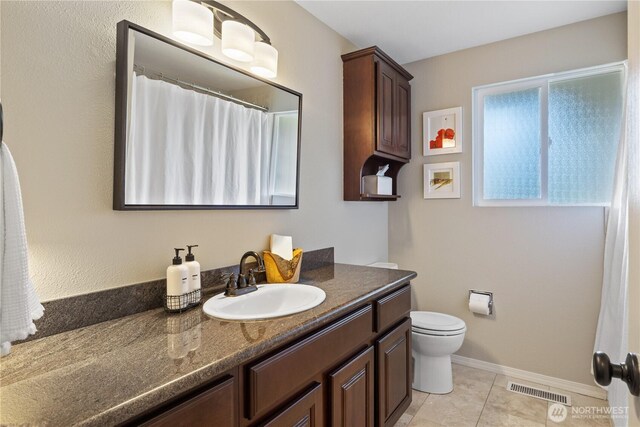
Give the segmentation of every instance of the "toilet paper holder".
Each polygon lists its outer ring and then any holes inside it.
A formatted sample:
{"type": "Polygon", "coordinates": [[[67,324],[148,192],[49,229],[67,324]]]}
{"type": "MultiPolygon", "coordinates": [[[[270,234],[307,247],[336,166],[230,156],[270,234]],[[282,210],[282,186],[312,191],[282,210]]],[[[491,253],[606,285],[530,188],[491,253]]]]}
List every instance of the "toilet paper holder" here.
{"type": "Polygon", "coordinates": [[[485,295],[489,296],[489,301],[488,305],[489,309],[489,315],[493,315],[493,301],[494,303],[493,297],[493,293],[488,291],[470,290],[469,289],[468,294],[468,296],[470,300],[473,293],[478,294],[485,295]]]}

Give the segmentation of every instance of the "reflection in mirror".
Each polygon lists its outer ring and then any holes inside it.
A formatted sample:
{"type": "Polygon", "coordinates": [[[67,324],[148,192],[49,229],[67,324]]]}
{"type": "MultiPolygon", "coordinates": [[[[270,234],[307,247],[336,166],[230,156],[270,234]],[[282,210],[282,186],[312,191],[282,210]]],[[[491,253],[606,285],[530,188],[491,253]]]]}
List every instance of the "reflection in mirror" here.
{"type": "Polygon", "coordinates": [[[206,56],[133,24],[124,21],[119,24],[118,43],[117,107],[125,111],[118,111],[116,127],[116,167],[114,185],[114,209],[168,209],[272,207],[288,208],[297,207],[301,94],[221,64],[206,56]]]}

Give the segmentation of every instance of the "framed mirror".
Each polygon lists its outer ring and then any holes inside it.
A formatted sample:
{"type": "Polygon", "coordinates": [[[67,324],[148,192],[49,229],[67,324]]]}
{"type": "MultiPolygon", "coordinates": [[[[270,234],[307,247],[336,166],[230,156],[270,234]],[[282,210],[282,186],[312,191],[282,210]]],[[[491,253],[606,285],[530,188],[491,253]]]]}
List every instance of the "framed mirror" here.
{"type": "Polygon", "coordinates": [[[236,209],[289,209],[298,207],[302,94],[252,75],[245,71],[221,63],[201,52],[127,21],[121,21],[117,29],[115,149],[113,206],[115,210],[236,209]]]}

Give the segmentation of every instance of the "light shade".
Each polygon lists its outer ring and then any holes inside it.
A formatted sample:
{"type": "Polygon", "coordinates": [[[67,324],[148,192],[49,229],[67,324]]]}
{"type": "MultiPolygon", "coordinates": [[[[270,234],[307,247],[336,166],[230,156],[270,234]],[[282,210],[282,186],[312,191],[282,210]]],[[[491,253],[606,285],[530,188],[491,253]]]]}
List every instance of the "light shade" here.
{"type": "Polygon", "coordinates": [[[254,51],[254,61],[250,67],[252,72],[257,75],[262,77],[271,79],[277,77],[278,51],[272,46],[263,42],[255,42],[254,51]]]}
{"type": "Polygon", "coordinates": [[[209,46],[213,44],[214,31],[213,26],[213,14],[212,10],[198,3],[188,0],[173,0],[172,7],[172,29],[175,37],[190,44],[209,46]]]}
{"type": "Polygon", "coordinates": [[[255,34],[252,28],[239,22],[231,20],[227,20],[222,23],[221,49],[224,55],[237,61],[244,62],[251,62],[254,58],[254,50],[255,34]]]}

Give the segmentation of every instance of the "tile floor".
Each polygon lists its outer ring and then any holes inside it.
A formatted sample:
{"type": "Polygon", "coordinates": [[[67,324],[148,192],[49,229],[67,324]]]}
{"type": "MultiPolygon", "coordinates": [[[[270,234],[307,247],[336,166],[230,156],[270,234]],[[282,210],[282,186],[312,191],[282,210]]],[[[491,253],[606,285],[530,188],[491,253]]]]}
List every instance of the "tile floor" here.
{"type": "Polygon", "coordinates": [[[446,395],[436,395],[413,391],[413,400],[411,405],[395,425],[395,427],[469,426],[486,427],[513,426],[519,427],[536,426],[572,426],[611,426],[610,419],[602,416],[572,415],[571,407],[564,422],[556,423],[548,419],[547,412],[551,404],[545,401],[507,391],[506,387],[508,380],[538,387],[543,389],[571,395],[573,408],[581,408],[580,413],[584,413],[592,407],[607,407],[606,401],[529,382],[511,378],[486,371],[453,364],[454,391],[446,395]]]}

